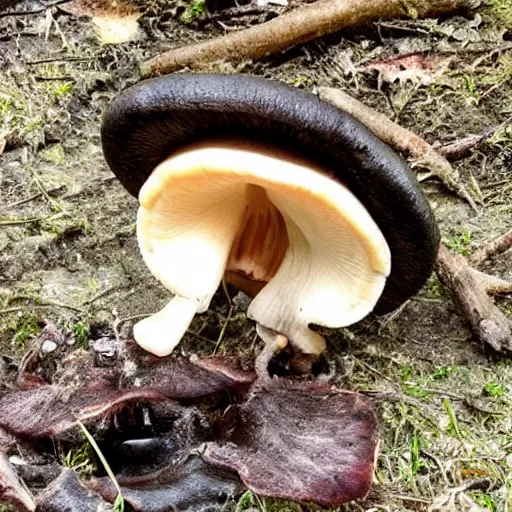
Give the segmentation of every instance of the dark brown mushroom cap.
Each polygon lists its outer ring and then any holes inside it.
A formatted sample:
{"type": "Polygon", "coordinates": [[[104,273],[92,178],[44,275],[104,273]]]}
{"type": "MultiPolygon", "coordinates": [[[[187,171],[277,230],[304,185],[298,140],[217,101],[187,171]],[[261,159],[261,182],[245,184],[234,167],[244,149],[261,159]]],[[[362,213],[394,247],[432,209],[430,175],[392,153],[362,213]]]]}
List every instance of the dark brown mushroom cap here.
{"type": "Polygon", "coordinates": [[[424,284],[432,271],[439,244],[439,234],[435,217],[415,178],[401,158],[356,119],[313,95],[278,82],[246,75],[198,74],[175,74],[144,81],[126,90],[111,103],[104,116],[101,132],[103,149],[108,165],[131,195],[137,196],[141,187],[157,165],[184,146],[202,139],[223,136],[246,137],[281,146],[315,162],[348,187],[364,205],[384,235],[391,251],[391,273],[375,309],[378,314],[390,312],[418,291],[424,284]]]}

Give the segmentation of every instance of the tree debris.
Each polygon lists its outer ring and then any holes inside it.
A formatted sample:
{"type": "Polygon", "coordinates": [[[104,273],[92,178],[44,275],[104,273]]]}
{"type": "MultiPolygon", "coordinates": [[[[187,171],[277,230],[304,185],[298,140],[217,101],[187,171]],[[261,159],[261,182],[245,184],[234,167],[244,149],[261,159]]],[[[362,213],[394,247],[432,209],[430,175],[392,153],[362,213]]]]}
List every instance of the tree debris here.
{"type": "Polygon", "coordinates": [[[496,351],[508,354],[512,353],[512,323],[499,308],[495,306],[489,295],[493,293],[512,293],[512,283],[489,275],[472,268],[466,259],[461,255],[451,252],[446,247],[440,246],[437,262],[437,272],[441,281],[453,294],[472,330],[482,343],[496,351]]]}
{"type": "Polygon", "coordinates": [[[478,147],[486,141],[490,137],[504,125],[499,125],[497,126],[487,127],[479,133],[473,134],[467,136],[445,145],[439,148],[437,151],[449,161],[457,161],[467,156],[470,152],[472,150],[478,147]]]}
{"type": "MultiPolygon", "coordinates": [[[[0,391],[0,429],[3,451],[9,448],[8,442],[27,443],[50,437],[60,439],[76,428],[79,421],[100,425],[104,432],[105,456],[122,490],[123,497],[136,511],[159,512],[166,510],[220,510],[225,501],[243,489],[242,483],[261,495],[312,502],[332,507],[366,495],[371,485],[378,445],[377,418],[373,407],[362,395],[304,379],[269,377],[265,366],[262,379],[256,375],[253,362],[227,356],[158,358],[142,351],[129,340],[122,356],[112,367],[95,367],[93,354],[75,350],[64,362],[60,371],[51,374],[52,382],[47,382],[38,374],[34,359],[20,367],[19,387],[0,391]],[[151,427],[134,427],[136,415],[142,416],[141,407],[146,408],[151,427]],[[117,426],[114,418],[124,417],[128,418],[129,428],[117,426]],[[197,407],[198,400],[207,407],[208,413],[197,407]]],[[[88,494],[75,480],[64,475],[61,479],[69,489],[60,490],[51,484],[42,494],[46,503],[66,503],[75,495],[88,494]]],[[[98,478],[84,485],[111,503],[118,493],[109,478],[98,478]]],[[[0,501],[13,500],[8,487],[0,488],[0,501]]],[[[284,339],[269,344],[270,350],[284,345],[284,339]]],[[[37,349],[45,336],[44,332],[33,345],[37,349]]],[[[7,474],[0,466],[0,484],[7,474]]],[[[99,501],[97,496],[88,496],[91,503],[99,501]]]]}
{"type": "Polygon", "coordinates": [[[235,63],[250,60],[257,60],[345,28],[366,24],[380,20],[402,18],[434,17],[464,8],[471,8],[476,3],[469,0],[438,0],[434,2],[423,0],[412,0],[405,3],[401,0],[361,0],[357,1],[325,0],[318,0],[313,3],[299,7],[265,23],[239,31],[230,33],[216,39],[170,50],[141,64],[142,75],[156,75],[169,73],[185,68],[198,69],[210,66],[214,63],[225,62],[235,63]]]}
{"type": "Polygon", "coordinates": [[[482,264],[489,259],[494,257],[506,251],[512,247],[512,230],[504,235],[488,243],[488,244],[474,252],[470,258],[470,263],[473,265],[478,266],[482,264]]]}
{"type": "Polygon", "coordinates": [[[366,106],[356,99],[338,89],[326,87],[319,87],[318,91],[320,98],[331,103],[337,107],[353,116],[364,124],[383,141],[401,151],[407,152],[414,158],[413,167],[425,168],[430,171],[430,175],[439,178],[446,187],[468,202],[474,211],[478,211],[475,202],[461,182],[459,174],[444,157],[439,154],[433,147],[420,137],[392,121],[386,116],[366,106]]]}
{"type": "MultiPolygon", "coordinates": [[[[473,331],[482,343],[498,352],[512,353],[512,322],[494,304],[489,295],[496,293],[512,293],[512,283],[479,271],[471,267],[469,262],[462,256],[451,252],[445,247],[441,245],[437,260],[437,271],[441,281],[454,295],[473,331]]],[[[458,175],[445,158],[441,156],[421,138],[388,119],[385,115],[378,113],[340,90],[322,87],[318,91],[321,98],[332,103],[358,119],[385,142],[399,150],[407,152],[417,159],[422,159],[423,166],[427,162],[433,173],[442,179],[444,183],[463,197],[476,209],[473,201],[460,183],[458,175]]],[[[471,263],[478,265],[493,255],[503,252],[512,246],[512,232],[509,232],[474,254],[471,263]]]]}

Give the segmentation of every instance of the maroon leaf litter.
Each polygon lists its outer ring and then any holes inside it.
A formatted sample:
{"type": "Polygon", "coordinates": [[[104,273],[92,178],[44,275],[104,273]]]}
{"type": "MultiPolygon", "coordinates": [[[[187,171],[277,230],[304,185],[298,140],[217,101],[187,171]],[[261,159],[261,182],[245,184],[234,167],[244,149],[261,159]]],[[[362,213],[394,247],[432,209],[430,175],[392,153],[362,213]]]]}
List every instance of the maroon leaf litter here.
{"type": "MultiPolygon", "coordinates": [[[[13,452],[14,442],[35,445],[44,439],[61,437],[70,432],[77,434],[76,424],[80,421],[88,424],[97,437],[102,451],[114,470],[125,500],[134,510],[151,512],[219,510],[247,488],[262,495],[335,507],[345,502],[365,496],[371,484],[378,444],[377,419],[372,405],[362,396],[321,383],[282,377],[256,376],[251,362],[229,357],[173,357],[162,359],[148,355],[128,342],[116,365],[96,368],[90,354],[76,350],[63,361],[63,369],[48,383],[34,371],[35,364],[24,367],[17,387],[0,391],[0,448],[6,453],[13,452]],[[140,426],[136,419],[144,416],[144,425],[140,426]]],[[[66,470],[43,490],[36,490],[37,511],[82,512],[85,503],[102,505],[106,511],[116,496],[116,490],[109,478],[100,476],[81,482],[73,471],[66,470]]],[[[17,505],[16,510],[34,510],[29,491],[17,476],[5,455],[0,470],[0,500],[17,505]]]]}

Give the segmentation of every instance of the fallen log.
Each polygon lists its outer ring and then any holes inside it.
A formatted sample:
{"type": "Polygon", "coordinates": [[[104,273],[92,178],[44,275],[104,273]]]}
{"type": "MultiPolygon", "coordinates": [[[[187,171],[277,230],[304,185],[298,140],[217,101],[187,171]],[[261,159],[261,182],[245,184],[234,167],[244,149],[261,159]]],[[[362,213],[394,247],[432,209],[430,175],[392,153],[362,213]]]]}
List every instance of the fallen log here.
{"type": "Polygon", "coordinates": [[[175,48],[142,63],[141,70],[144,76],[167,74],[184,68],[197,69],[209,67],[213,64],[223,62],[235,63],[258,60],[300,44],[338,31],[344,28],[365,25],[376,21],[400,18],[415,18],[434,17],[476,7],[480,2],[472,0],[319,0],[314,3],[302,6],[262,24],[232,33],[207,41],[182,47],[175,48]]]}

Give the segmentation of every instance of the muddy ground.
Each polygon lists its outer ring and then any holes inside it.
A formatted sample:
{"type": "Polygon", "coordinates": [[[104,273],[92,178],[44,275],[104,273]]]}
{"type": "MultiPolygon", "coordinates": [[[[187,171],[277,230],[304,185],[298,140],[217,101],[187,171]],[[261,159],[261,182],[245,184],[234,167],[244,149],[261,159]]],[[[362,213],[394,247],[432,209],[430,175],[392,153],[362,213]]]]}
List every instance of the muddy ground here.
{"type": "MultiPolygon", "coordinates": [[[[7,140],[0,164],[0,348],[4,366],[21,359],[37,332],[50,321],[75,334],[75,346],[86,346],[103,329],[128,334],[135,320],[164,306],[169,294],[145,269],[134,237],[137,203],[112,176],[103,159],[99,135],[101,113],[117,92],[139,79],[137,63],[168,48],[220,35],[228,28],[257,24],[282,12],[284,8],[270,5],[248,15],[219,10],[190,10],[190,4],[141,0],[140,40],[129,43],[105,46],[97,37],[89,17],[70,14],[56,7],[28,16],[0,17],[0,140],[7,140]]],[[[339,370],[334,382],[373,396],[382,418],[382,447],[373,491],[367,499],[343,510],[378,511],[469,510],[473,502],[483,510],[506,511],[512,504],[512,362],[488,353],[479,343],[434,275],[424,289],[397,312],[385,318],[370,317],[355,326],[328,334],[332,356],[339,370]]],[[[253,73],[311,90],[322,85],[342,88],[438,146],[490,127],[498,127],[484,143],[454,165],[473,196],[481,201],[478,213],[434,179],[423,181],[423,189],[434,207],[446,245],[465,255],[510,229],[512,222],[512,43],[512,3],[508,0],[492,0],[475,13],[430,20],[387,22],[326,37],[258,63],[220,69],[226,72],[253,73]],[[412,52],[429,64],[426,76],[408,65],[397,65],[398,76],[372,66],[388,57],[412,52]]],[[[228,319],[228,301],[220,290],[209,313],[198,317],[179,348],[185,353],[257,354],[261,346],[240,302],[235,315],[228,319]]],[[[313,510],[310,506],[284,503],[246,494],[238,510],[288,511],[313,510]]],[[[484,271],[512,280],[512,254],[510,250],[487,264],[484,271]]],[[[512,317],[512,297],[496,297],[498,306],[512,317]]],[[[42,4],[28,1],[17,7],[38,10],[42,4]]]]}

